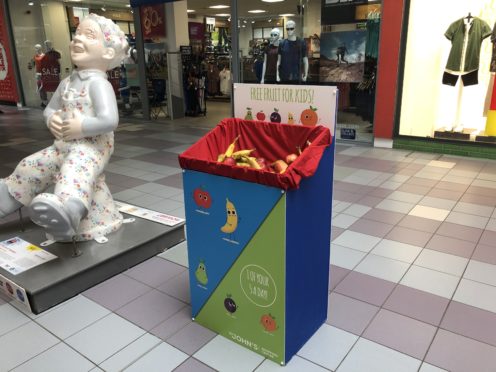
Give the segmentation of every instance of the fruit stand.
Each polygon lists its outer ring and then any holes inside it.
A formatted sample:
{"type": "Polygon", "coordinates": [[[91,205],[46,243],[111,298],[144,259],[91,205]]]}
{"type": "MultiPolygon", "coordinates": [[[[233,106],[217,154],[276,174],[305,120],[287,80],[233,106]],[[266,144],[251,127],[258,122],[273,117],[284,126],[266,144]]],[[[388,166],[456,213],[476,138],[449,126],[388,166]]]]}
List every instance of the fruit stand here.
{"type": "Polygon", "coordinates": [[[196,322],[280,364],[286,364],[325,321],[327,313],[334,145],[329,129],[321,126],[312,127],[251,121],[239,119],[226,119],[178,158],[183,171],[183,183],[186,215],[192,315],[196,322]]]}

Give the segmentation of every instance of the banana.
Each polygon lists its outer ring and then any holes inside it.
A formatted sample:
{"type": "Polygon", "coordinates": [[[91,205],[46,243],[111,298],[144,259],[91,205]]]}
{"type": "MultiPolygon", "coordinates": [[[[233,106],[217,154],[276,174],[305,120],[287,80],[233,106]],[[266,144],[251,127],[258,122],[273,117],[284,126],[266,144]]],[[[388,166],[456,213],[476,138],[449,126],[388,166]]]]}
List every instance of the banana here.
{"type": "Polygon", "coordinates": [[[219,154],[217,158],[217,162],[223,162],[225,160],[226,156],[225,154],[219,154]]]}
{"type": "Polygon", "coordinates": [[[226,221],[225,225],[221,227],[221,231],[228,234],[232,234],[236,229],[238,224],[238,216],[234,204],[231,202],[226,197],[226,221]]]}
{"type": "Polygon", "coordinates": [[[255,157],[245,157],[248,163],[252,168],[257,169],[261,169],[261,168],[260,164],[257,161],[255,157]]]}
{"type": "Polygon", "coordinates": [[[240,136],[238,135],[234,140],[228,147],[225,153],[225,157],[231,157],[234,151],[236,143],[240,136]]]}
{"type": "Polygon", "coordinates": [[[232,157],[236,159],[244,156],[248,156],[256,149],[249,149],[245,150],[240,150],[232,153],[232,157]]]}

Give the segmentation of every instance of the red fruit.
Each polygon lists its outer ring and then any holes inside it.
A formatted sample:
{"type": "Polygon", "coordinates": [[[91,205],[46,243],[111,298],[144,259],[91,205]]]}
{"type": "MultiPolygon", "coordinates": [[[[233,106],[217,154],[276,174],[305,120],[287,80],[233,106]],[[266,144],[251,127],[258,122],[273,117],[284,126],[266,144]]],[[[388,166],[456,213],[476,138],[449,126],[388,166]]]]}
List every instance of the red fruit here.
{"type": "Polygon", "coordinates": [[[229,165],[232,166],[236,165],[236,161],[235,159],[231,157],[227,157],[223,162],[223,164],[229,165]]]}
{"type": "Polygon", "coordinates": [[[288,165],[285,161],[281,160],[277,160],[271,165],[277,174],[278,173],[284,173],[286,170],[288,166],[288,165]]]}
{"type": "Polygon", "coordinates": [[[260,322],[263,326],[267,332],[274,332],[277,328],[277,324],[274,317],[269,314],[265,314],[261,316],[260,322]]]}
{"type": "Polygon", "coordinates": [[[262,169],[266,169],[267,167],[267,163],[266,159],[262,157],[257,157],[259,158],[256,158],[257,163],[259,164],[262,169]]]}
{"type": "Polygon", "coordinates": [[[287,155],[285,160],[286,160],[287,165],[288,164],[292,164],[290,163],[294,162],[297,158],[299,156],[293,153],[288,155],[287,155]]]}
{"type": "Polygon", "coordinates": [[[256,114],[257,120],[262,121],[264,121],[266,117],[263,111],[260,111],[256,114]]]}
{"type": "Polygon", "coordinates": [[[194,200],[197,205],[199,207],[207,209],[211,207],[211,199],[210,194],[206,191],[200,188],[196,188],[193,193],[194,200]]]}

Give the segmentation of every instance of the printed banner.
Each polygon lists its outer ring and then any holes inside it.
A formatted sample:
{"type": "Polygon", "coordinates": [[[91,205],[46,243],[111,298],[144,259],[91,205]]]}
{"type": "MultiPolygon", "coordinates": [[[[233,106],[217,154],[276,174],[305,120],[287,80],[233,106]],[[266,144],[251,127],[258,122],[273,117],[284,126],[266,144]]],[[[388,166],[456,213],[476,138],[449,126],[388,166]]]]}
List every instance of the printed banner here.
{"type": "Polygon", "coordinates": [[[2,291],[9,297],[13,299],[18,303],[21,304],[30,312],[32,311],[27,294],[25,289],[19,286],[15,283],[2,275],[0,275],[0,291],[2,291]]]}
{"type": "Polygon", "coordinates": [[[140,9],[141,24],[143,37],[145,39],[158,39],[166,37],[165,12],[164,4],[154,5],[142,6],[140,9]]]}
{"type": "Polygon", "coordinates": [[[308,125],[308,126],[321,125],[329,128],[334,137],[336,114],[337,88],[329,86],[281,85],[275,84],[234,84],[234,95],[235,117],[251,120],[267,121],[281,123],[308,125]]]}
{"type": "Polygon", "coordinates": [[[9,47],[7,26],[5,21],[6,15],[5,10],[3,7],[3,2],[0,2],[0,100],[11,102],[19,102],[19,97],[17,87],[15,80],[12,55],[9,47]]]}
{"type": "Polygon", "coordinates": [[[57,51],[52,49],[52,50],[46,52],[41,61],[41,78],[43,86],[43,90],[47,92],[55,92],[60,82],[60,62],[61,54],[57,51]]]}
{"type": "Polygon", "coordinates": [[[117,201],[114,201],[119,211],[119,212],[128,214],[155,222],[165,225],[170,226],[174,226],[184,222],[186,220],[182,218],[143,208],[117,201]]]}

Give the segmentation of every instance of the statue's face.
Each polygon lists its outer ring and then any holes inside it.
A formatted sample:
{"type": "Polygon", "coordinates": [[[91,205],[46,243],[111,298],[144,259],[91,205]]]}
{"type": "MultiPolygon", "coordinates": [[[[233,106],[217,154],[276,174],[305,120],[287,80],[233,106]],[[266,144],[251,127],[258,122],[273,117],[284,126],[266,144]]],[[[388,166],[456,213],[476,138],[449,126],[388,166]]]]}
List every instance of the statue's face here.
{"type": "Polygon", "coordinates": [[[272,30],[270,36],[270,41],[273,45],[278,39],[279,41],[280,34],[281,33],[277,30],[272,30]]]}
{"type": "Polygon", "coordinates": [[[71,61],[80,68],[92,68],[101,69],[103,58],[106,48],[103,42],[103,35],[101,29],[97,23],[90,19],[84,19],[79,25],[76,31],[76,35],[70,44],[71,61]]]}
{"type": "Polygon", "coordinates": [[[287,36],[290,37],[294,36],[295,34],[295,23],[292,21],[288,21],[286,25],[287,36]]]}

